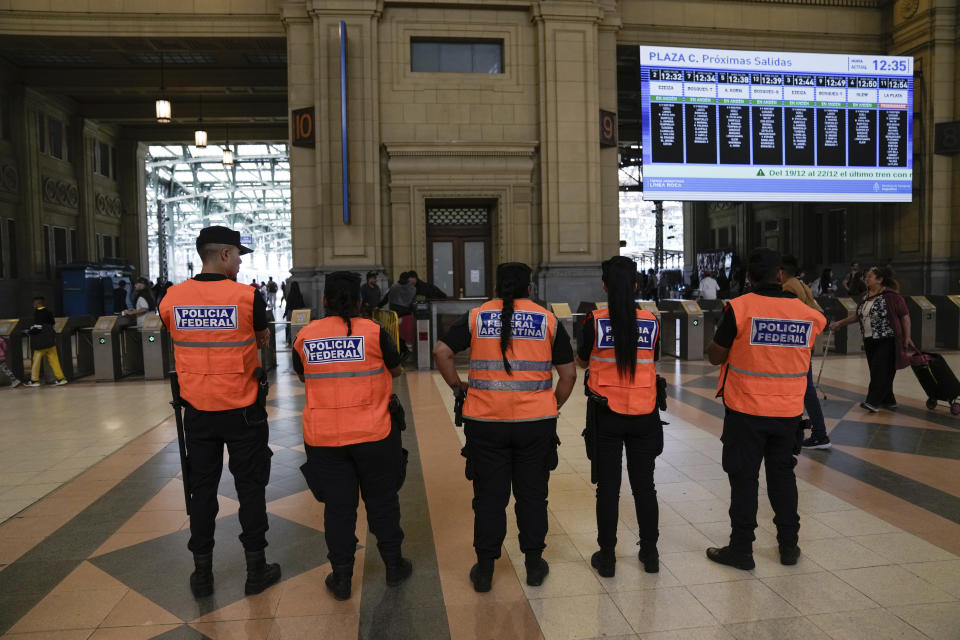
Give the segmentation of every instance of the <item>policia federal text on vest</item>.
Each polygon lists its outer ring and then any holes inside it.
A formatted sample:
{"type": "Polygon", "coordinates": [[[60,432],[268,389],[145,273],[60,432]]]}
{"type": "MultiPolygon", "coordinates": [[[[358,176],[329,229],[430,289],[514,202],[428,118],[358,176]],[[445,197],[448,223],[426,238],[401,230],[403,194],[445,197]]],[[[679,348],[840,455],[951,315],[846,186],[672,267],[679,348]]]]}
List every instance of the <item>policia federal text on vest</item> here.
{"type": "Polygon", "coordinates": [[[240,507],[239,515],[247,564],[246,595],[259,593],[280,579],[280,565],[266,563],[265,552],[268,525],[265,504],[265,488],[269,479],[271,451],[268,445],[267,410],[257,402],[261,382],[255,374],[260,367],[257,349],[268,337],[264,303],[253,288],[235,281],[243,255],[252,251],[241,245],[239,232],[216,226],[202,229],[195,244],[204,264],[201,274],[169,289],[158,310],[173,342],[180,397],[173,400],[184,407],[183,422],[191,535],[188,547],[194,554],[195,570],[190,577],[191,592],[198,598],[213,594],[212,556],[216,516],[218,512],[217,489],[221,477],[224,444],[229,452],[229,467],[235,480],[240,507]]]}
{"type": "Polygon", "coordinates": [[[748,276],[755,287],[752,292],[734,299],[726,307],[715,335],[707,349],[711,364],[722,364],[717,393],[723,400],[726,410],[721,439],[723,443],[722,464],[731,481],[731,535],[728,547],[707,549],[707,557],[716,562],[747,570],[754,568],[752,545],[756,523],[759,466],[764,461],[767,480],[767,492],[773,510],[782,565],[795,565],[799,556],[798,535],[800,522],[797,512],[798,498],[794,468],[802,439],[801,416],[813,344],[826,325],[825,317],[781,289],[780,253],[762,247],[749,254],[748,276]]]}
{"type": "Polygon", "coordinates": [[[475,590],[482,593],[491,589],[494,561],[499,556],[506,531],[505,510],[512,486],[516,501],[520,546],[526,557],[527,585],[539,586],[549,570],[542,556],[547,528],[547,488],[550,472],[557,464],[556,423],[559,409],[571,393],[576,377],[568,335],[552,313],[529,300],[530,268],[518,262],[497,266],[497,297],[459,318],[433,350],[438,370],[450,387],[467,391],[462,410],[467,443],[462,452],[466,459],[466,477],[474,482],[474,544],[478,561],[469,574],[475,590]],[[454,365],[454,353],[470,348],[469,381],[461,381],[454,365]],[[552,387],[552,368],[560,375],[555,391],[552,387]]]}
{"type": "Polygon", "coordinates": [[[585,318],[577,356],[578,365],[589,368],[585,385],[588,398],[587,427],[584,432],[591,464],[592,480],[598,483],[596,512],[599,550],[591,557],[591,564],[602,577],[613,577],[615,573],[620,488],[622,473],[622,450],[626,449],[627,465],[639,529],[639,558],[647,572],[654,573],[660,571],[657,548],[659,515],[654,479],[655,458],[663,451],[663,430],[659,412],[659,386],[655,366],[659,353],[659,322],[651,312],[636,308],[637,265],[627,257],[615,256],[602,264],[603,288],[608,298],[607,308],[593,311],[585,318]]]}
{"type": "Polygon", "coordinates": [[[349,272],[337,272],[326,275],[323,302],[327,315],[301,329],[293,345],[294,367],[306,387],[306,401],[303,413],[304,440],[307,459],[304,472],[314,494],[323,496],[325,536],[333,572],[326,578],[326,586],[338,601],[350,598],[357,539],[355,533],[359,495],[362,491],[369,527],[377,538],[377,547],[386,566],[386,581],[389,586],[398,586],[412,573],[412,564],[400,554],[404,534],[400,526],[399,490],[405,470],[399,425],[391,417],[392,379],[402,373],[400,357],[392,340],[379,324],[361,317],[360,275],[349,272]]]}

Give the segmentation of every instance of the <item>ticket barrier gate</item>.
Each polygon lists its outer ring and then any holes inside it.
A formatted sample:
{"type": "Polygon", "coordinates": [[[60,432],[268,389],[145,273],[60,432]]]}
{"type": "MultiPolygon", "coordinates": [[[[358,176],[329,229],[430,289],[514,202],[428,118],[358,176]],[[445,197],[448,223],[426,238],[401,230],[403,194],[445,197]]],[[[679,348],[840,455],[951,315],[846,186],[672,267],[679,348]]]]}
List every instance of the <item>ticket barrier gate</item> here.
{"type": "Polygon", "coordinates": [[[704,347],[712,340],[722,317],[726,301],[719,299],[708,300],[702,299],[698,301],[704,315],[703,327],[704,341],[704,347]]]}
{"type": "Polygon", "coordinates": [[[292,345],[295,342],[298,332],[311,322],[311,309],[307,308],[302,309],[296,309],[292,311],[290,322],[290,341],[292,345]]]}
{"type": "Polygon", "coordinates": [[[55,318],[55,343],[57,348],[58,356],[65,378],[70,381],[82,377],[94,374],[94,365],[92,335],[90,329],[94,324],[95,317],[88,315],[77,316],[59,317],[55,318]]]}
{"type": "Polygon", "coordinates": [[[661,351],[666,354],[675,356],[683,360],[702,360],[705,349],[704,336],[704,312],[696,301],[671,299],[673,300],[661,300],[659,306],[662,318],[661,325],[661,351]]]}
{"type": "MultiPolygon", "coordinates": [[[[22,381],[26,379],[23,354],[23,342],[24,332],[30,327],[29,319],[10,318],[12,319],[0,319],[0,337],[7,339],[7,364],[18,379],[22,381]]],[[[0,384],[9,384],[8,380],[3,376],[0,384]]]]}
{"type": "MultiPolygon", "coordinates": [[[[859,322],[855,322],[832,333],[832,344],[828,350],[840,354],[854,354],[861,352],[863,343],[862,332],[859,322]]],[[[816,299],[823,309],[829,323],[840,320],[857,313],[857,304],[852,298],[846,297],[837,298],[824,296],[816,299]]],[[[823,341],[828,339],[826,330],[815,340],[814,347],[816,353],[822,353],[823,341]]]]}
{"type": "Polygon", "coordinates": [[[917,348],[921,350],[932,350],[936,347],[937,308],[924,296],[907,296],[906,300],[911,320],[911,337],[917,348]]]}
{"type": "Polygon", "coordinates": [[[431,317],[430,303],[425,301],[419,302],[415,301],[412,306],[415,325],[415,335],[417,366],[417,370],[431,370],[432,360],[431,317]]]}
{"type": "Polygon", "coordinates": [[[151,380],[163,380],[173,368],[173,364],[171,356],[172,348],[170,338],[158,314],[152,313],[146,315],[140,332],[142,346],[144,379],[151,380]]]}
{"type": "Polygon", "coordinates": [[[582,324],[583,314],[574,314],[570,308],[569,303],[550,303],[550,307],[557,319],[564,327],[569,337],[576,339],[576,343],[579,344],[579,336],[575,336],[575,332],[579,333],[581,328],[577,326],[582,324]]]}
{"type": "Polygon", "coordinates": [[[949,349],[960,349],[960,295],[939,295],[927,297],[935,305],[937,316],[937,343],[949,349]]]}
{"type": "Polygon", "coordinates": [[[124,316],[100,316],[92,329],[94,360],[94,375],[97,382],[118,380],[122,377],[143,371],[143,355],[140,342],[140,333],[136,326],[135,320],[124,316]]]}

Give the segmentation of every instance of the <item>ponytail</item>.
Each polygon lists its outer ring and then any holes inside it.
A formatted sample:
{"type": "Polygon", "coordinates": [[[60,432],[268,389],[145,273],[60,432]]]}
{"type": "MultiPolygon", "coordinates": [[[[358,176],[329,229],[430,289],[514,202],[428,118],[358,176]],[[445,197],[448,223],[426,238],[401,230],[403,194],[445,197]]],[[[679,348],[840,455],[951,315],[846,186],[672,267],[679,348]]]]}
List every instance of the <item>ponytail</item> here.
{"type": "Polygon", "coordinates": [[[620,377],[633,380],[636,370],[638,331],[636,316],[635,292],[638,280],[635,261],[623,256],[616,256],[604,262],[602,266],[603,272],[602,278],[607,290],[607,296],[617,370],[620,377]]]}
{"type": "Polygon", "coordinates": [[[507,351],[511,343],[512,335],[512,320],[514,312],[515,298],[523,298],[527,296],[530,279],[530,269],[527,265],[520,263],[506,263],[498,266],[497,271],[497,296],[502,299],[500,338],[500,349],[505,371],[508,375],[512,375],[512,368],[507,357],[507,351]]]}

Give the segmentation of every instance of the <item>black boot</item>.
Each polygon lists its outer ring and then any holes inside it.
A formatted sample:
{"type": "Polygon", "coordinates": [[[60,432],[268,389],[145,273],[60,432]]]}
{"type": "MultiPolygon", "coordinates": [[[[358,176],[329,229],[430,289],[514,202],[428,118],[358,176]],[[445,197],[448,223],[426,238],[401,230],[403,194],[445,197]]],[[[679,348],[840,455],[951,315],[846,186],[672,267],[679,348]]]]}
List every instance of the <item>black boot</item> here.
{"type": "Polygon", "coordinates": [[[529,586],[540,586],[549,572],[549,566],[539,553],[534,554],[526,554],[525,561],[525,565],[527,576],[526,581],[529,586]]]}
{"type": "Polygon", "coordinates": [[[353,565],[334,566],[332,571],[325,580],[325,584],[336,600],[341,601],[349,599],[351,595],[351,586],[353,570],[353,565]]]}
{"type": "Polygon", "coordinates": [[[478,559],[478,561],[470,570],[470,579],[473,584],[475,591],[480,593],[489,592],[492,585],[492,578],[494,570],[494,559],[488,558],[478,559]]]}
{"type": "Polygon", "coordinates": [[[737,551],[729,546],[718,548],[711,547],[706,550],[706,554],[709,559],[717,563],[722,564],[744,570],[751,570],[755,568],[755,564],[752,553],[737,551]]]}
{"type": "Polygon", "coordinates": [[[796,565],[801,553],[800,548],[795,544],[791,545],[780,545],[779,548],[781,564],[789,566],[796,565]]]}
{"type": "Polygon", "coordinates": [[[195,570],[190,577],[190,584],[191,590],[195,598],[202,598],[212,595],[214,588],[214,580],[212,570],[212,553],[200,554],[193,554],[195,566],[195,570]]]}
{"type": "Polygon", "coordinates": [[[258,594],[279,581],[281,574],[281,570],[279,564],[274,563],[270,564],[266,562],[264,549],[257,551],[245,551],[246,562],[247,566],[247,577],[245,585],[245,595],[251,595],[258,594]]]}
{"type": "Polygon", "coordinates": [[[397,561],[386,564],[386,584],[391,587],[398,586],[408,578],[412,573],[413,567],[411,561],[401,556],[397,561]]]}
{"type": "Polygon", "coordinates": [[[642,563],[646,573],[659,573],[659,557],[657,549],[655,545],[645,545],[641,542],[638,557],[642,563]]]}
{"type": "Polygon", "coordinates": [[[597,571],[601,577],[615,577],[616,556],[613,548],[602,548],[591,556],[591,564],[597,571]]]}

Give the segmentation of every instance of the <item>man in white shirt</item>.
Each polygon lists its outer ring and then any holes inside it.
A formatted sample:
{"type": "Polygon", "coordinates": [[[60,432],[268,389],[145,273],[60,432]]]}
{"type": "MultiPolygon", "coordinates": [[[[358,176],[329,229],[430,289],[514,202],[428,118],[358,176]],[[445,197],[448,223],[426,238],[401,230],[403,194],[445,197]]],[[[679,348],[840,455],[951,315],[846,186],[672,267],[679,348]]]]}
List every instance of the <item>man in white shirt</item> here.
{"type": "Polygon", "coordinates": [[[718,283],[711,275],[709,271],[705,271],[702,276],[699,287],[702,300],[713,300],[717,299],[717,295],[720,287],[718,283]]]}

